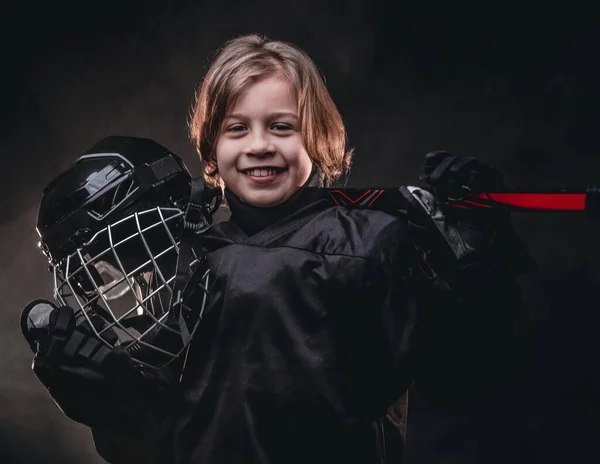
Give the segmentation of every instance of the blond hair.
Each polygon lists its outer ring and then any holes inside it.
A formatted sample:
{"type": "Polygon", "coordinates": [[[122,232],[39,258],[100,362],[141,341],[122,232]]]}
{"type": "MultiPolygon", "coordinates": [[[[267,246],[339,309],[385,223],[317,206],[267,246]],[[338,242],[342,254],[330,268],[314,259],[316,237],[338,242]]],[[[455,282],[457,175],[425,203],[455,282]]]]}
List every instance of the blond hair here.
{"type": "Polygon", "coordinates": [[[280,73],[288,79],[296,91],[302,139],[308,154],[320,171],[322,185],[329,186],[350,168],[353,150],[346,150],[346,131],[340,114],[327,89],[320,73],[314,62],[304,51],[289,43],[271,40],[256,33],[239,37],[226,43],[216,56],[197,92],[192,106],[189,127],[190,138],[202,161],[204,177],[209,184],[223,188],[223,183],[218,171],[216,156],[216,147],[224,118],[245,88],[259,79],[280,73]]]}

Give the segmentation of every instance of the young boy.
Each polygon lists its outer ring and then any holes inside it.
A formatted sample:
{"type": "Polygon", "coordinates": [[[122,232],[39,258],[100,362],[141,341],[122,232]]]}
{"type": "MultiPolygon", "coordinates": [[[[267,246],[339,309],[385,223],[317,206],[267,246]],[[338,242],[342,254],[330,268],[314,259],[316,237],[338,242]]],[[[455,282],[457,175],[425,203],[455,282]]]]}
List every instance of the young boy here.
{"type": "MultiPolygon", "coordinates": [[[[352,152],[347,149],[343,122],[311,58],[292,45],[252,35],[230,41],[219,53],[203,81],[194,104],[189,132],[203,163],[206,182],[222,187],[232,215],[229,221],[215,225],[202,236],[202,245],[209,250],[208,259],[212,277],[207,308],[189,349],[178,385],[136,406],[115,402],[117,408],[134,410],[128,423],[92,428],[98,450],[109,462],[242,463],[385,463],[386,449],[382,424],[388,408],[415,382],[424,393],[440,401],[456,403],[509,377],[521,352],[521,339],[513,326],[520,312],[521,293],[509,269],[500,266],[487,255],[475,264],[478,269],[494,269],[484,287],[458,295],[447,285],[435,285],[420,273],[407,217],[378,211],[332,207],[307,186],[329,185],[349,168],[352,152]]],[[[463,289],[469,285],[457,268],[456,280],[463,289]]]]}

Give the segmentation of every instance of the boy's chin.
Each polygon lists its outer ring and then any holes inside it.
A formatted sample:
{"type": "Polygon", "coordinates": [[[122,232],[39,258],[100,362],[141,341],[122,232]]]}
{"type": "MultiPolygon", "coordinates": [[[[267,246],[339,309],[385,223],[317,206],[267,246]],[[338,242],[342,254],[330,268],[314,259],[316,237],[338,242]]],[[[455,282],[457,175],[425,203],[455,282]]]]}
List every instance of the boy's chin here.
{"type": "Polygon", "coordinates": [[[258,207],[264,207],[264,208],[277,206],[283,203],[292,196],[294,192],[273,191],[269,192],[249,192],[241,198],[247,203],[253,206],[258,207]]]}

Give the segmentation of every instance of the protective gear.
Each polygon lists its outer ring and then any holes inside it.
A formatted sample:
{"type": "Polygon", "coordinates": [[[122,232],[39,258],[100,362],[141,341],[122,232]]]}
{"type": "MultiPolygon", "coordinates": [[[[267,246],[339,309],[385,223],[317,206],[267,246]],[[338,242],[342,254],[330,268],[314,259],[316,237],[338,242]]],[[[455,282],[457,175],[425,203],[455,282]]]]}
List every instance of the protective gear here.
{"type": "Polygon", "coordinates": [[[502,174],[495,167],[481,162],[473,158],[456,156],[444,151],[433,151],[426,154],[423,167],[423,175],[419,178],[432,187],[437,198],[443,202],[449,199],[461,197],[465,190],[478,191],[505,191],[506,188],[502,174]]]}
{"type": "Polygon", "coordinates": [[[96,337],[109,347],[118,347],[128,352],[138,367],[161,367],[177,358],[185,348],[201,317],[203,305],[191,309],[183,304],[182,295],[187,283],[193,278],[194,291],[205,288],[208,277],[201,248],[191,248],[192,234],[200,233],[208,227],[213,209],[217,207],[220,200],[215,190],[205,189],[202,180],[193,180],[181,159],[156,142],[148,139],[114,136],[101,140],[76,161],[72,167],[56,178],[45,188],[39,208],[37,226],[42,251],[48,257],[55,282],[55,297],[60,306],[74,307],[77,326],[86,321],[96,337]],[[100,319],[105,326],[98,330],[92,319],[100,319]]]}
{"type": "MultiPolygon", "coordinates": [[[[181,382],[182,404],[172,410],[174,445],[178,463],[246,463],[255,462],[316,463],[347,462],[380,463],[390,450],[402,448],[380,440],[389,437],[381,423],[388,408],[416,379],[426,392],[464,391],[476,379],[486,379],[491,385],[510,374],[494,355],[483,367],[478,360],[488,352],[474,343],[472,333],[485,330],[469,314],[510,313],[510,307],[519,305],[518,295],[509,290],[503,299],[480,299],[475,307],[467,310],[434,288],[426,288],[427,304],[455,319],[438,341],[428,331],[441,329],[424,318],[413,325],[414,294],[409,284],[416,259],[407,232],[406,215],[331,206],[318,191],[303,189],[275,210],[251,207],[228,194],[233,220],[213,226],[202,238],[214,276],[203,320],[191,344],[181,382]],[[443,359],[443,376],[432,378],[429,371],[443,359]],[[445,357],[447,352],[461,353],[452,359],[445,357]]],[[[494,338],[493,354],[504,352],[514,333],[503,325],[494,338]]],[[[510,280],[503,275],[502,284],[510,280]]]]}
{"type": "Polygon", "coordinates": [[[512,226],[509,212],[494,210],[463,210],[450,206],[449,202],[461,197],[466,190],[481,191],[507,191],[502,176],[495,168],[471,158],[461,158],[440,151],[428,153],[425,158],[423,179],[428,183],[433,192],[417,187],[400,187],[409,204],[409,228],[413,241],[421,253],[428,272],[432,279],[440,277],[453,288],[468,293],[487,292],[487,282],[494,282],[498,274],[518,275],[535,270],[536,263],[529,254],[524,243],[512,226]]]}
{"type": "MultiPolygon", "coordinates": [[[[75,421],[93,427],[115,427],[141,419],[148,402],[158,397],[160,391],[168,387],[166,379],[154,375],[151,379],[134,367],[130,355],[119,347],[112,349],[98,339],[87,320],[77,325],[73,309],[65,306],[57,307],[51,302],[44,300],[35,300],[24,308],[20,321],[23,333],[35,354],[32,367],[35,374],[46,388],[57,405],[66,416],[75,421]]],[[[106,324],[101,318],[90,315],[96,331],[106,329],[106,324]]],[[[113,329],[107,329],[104,337],[117,337],[113,329]]]]}

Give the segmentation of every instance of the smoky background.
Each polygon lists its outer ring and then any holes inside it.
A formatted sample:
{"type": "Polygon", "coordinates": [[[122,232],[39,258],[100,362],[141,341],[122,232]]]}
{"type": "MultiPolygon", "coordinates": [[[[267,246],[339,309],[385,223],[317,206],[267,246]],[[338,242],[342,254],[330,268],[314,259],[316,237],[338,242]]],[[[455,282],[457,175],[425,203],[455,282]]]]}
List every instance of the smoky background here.
{"type": "MultiPolygon", "coordinates": [[[[525,188],[586,187],[599,185],[600,159],[597,141],[600,111],[598,51],[600,25],[591,11],[545,6],[514,10],[504,3],[465,8],[454,4],[443,9],[380,1],[305,2],[164,2],[134,0],[120,3],[30,5],[6,1],[2,32],[3,94],[0,131],[2,168],[0,172],[0,289],[3,305],[0,315],[0,461],[8,463],[99,463],[89,431],[63,417],[31,371],[31,353],[19,330],[19,312],[32,298],[51,297],[51,275],[37,245],[35,222],[42,187],[96,141],[111,134],[150,137],[181,156],[196,176],[201,170],[187,137],[186,123],[194,91],[215,51],[224,41],[253,31],[296,43],[311,55],[322,71],[347,125],[350,145],[357,150],[348,186],[415,185],[426,152],[441,149],[491,163],[503,172],[508,186],[525,188]]],[[[534,317],[536,362],[528,377],[516,387],[495,393],[464,413],[443,411],[411,393],[407,437],[407,463],[598,462],[594,442],[600,427],[600,344],[596,335],[600,321],[599,218],[575,214],[514,214],[515,225],[540,265],[537,273],[521,278],[534,317]]]]}

